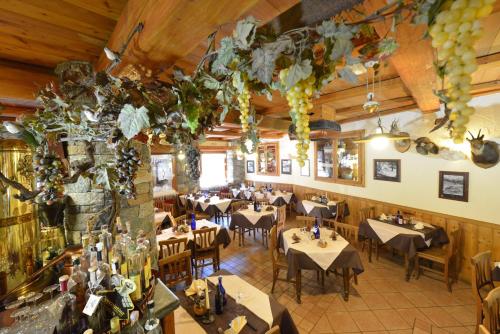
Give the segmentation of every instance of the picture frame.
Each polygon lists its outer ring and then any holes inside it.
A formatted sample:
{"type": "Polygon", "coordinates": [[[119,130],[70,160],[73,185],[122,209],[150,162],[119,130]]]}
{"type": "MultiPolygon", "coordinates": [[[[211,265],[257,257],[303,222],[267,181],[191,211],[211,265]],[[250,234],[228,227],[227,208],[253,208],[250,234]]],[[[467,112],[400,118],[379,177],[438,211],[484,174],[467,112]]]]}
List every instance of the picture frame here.
{"type": "Polygon", "coordinates": [[[300,168],[300,176],[310,176],[310,160],[308,159],[307,158],[304,162],[304,166],[300,168]]]}
{"type": "Polygon", "coordinates": [[[292,160],[290,159],[281,159],[281,174],[290,175],[292,174],[292,160]]]}
{"type": "Polygon", "coordinates": [[[439,171],[439,198],[459,201],[468,202],[469,182],[469,172],[439,171]]]}
{"type": "Polygon", "coordinates": [[[401,182],[401,159],[374,159],[373,172],[373,178],[376,180],[395,182],[401,182]]]}
{"type": "Polygon", "coordinates": [[[255,173],[255,161],[253,160],[247,160],[247,173],[255,173]]]}

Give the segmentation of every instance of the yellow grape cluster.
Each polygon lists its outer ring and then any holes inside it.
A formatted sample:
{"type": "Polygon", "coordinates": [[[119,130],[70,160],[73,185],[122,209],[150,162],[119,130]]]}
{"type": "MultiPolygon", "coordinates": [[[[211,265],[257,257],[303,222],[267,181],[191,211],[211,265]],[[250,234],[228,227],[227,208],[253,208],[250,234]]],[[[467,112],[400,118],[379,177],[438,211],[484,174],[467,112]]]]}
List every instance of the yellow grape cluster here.
{"type": "Polygon", "coordinates": [[[242,92],[237,97],[240,109],[240,120],[243,132],[247,132],[248,130],[248,123],[250,108],[250,93],[248,88],[248,84],[245,82],[242,92]]]}
{"type": "Polygon", "coordinates": [[[475,41],[480,38],[483,32],[480,19],[489,15],[492,11],[495,0],[449,0],[443,5],[443,9],[436,17],[435,23],[430,29],[429,33],[432,39],[432,46],[438,49],[438,59],[440,63],[445,65],[445,74],[447,78],[446,89],[446,94],[450,101],[447,106],[452,110],[449,117],[453,124],[451,135],[455,143],[462,143],[466,130],[466,125],[469,121],[469,117],[476,111],[467,104],[471,98],[471,74],[477,69],[476,56],[474,45],[475,41]]]}
{"type": "MultiPolygon", "coordinates": [[[[308,112],[313,108],[312,97],[314,90],[315,77],[312,75],[305,79],[300,81],[286,92],[286,96],[292,117],[292,119],[295,123],[297,142],[296,146],[297,152],[297,159],[301,167],[303,167],[307,158],[307,150],[308,152],[310,142],[309,137],[310,132],[309,123],[309,117],[308,112]]],[[[280,70],[280,81],[284,82],[288,74],[288,69],[280,70]]]]}

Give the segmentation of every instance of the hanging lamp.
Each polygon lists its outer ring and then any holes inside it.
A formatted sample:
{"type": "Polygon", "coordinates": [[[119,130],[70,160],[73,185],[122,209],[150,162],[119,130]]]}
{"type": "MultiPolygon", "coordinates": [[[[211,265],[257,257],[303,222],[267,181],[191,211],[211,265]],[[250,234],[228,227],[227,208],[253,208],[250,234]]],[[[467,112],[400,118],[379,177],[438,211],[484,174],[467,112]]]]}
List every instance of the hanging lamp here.
{"type": "MultiPolygon", "coordinates": [[[[377,112],[378,114],[377,129],[376,127],[375,133],[367,135],[360,139],[353,141],[356,143],[379,142],[377,141],[400,140],[408,139],[411,138],[407,135],[395,134],[389,132],[385,132],[382,124],[380,112],[380,103],[375,100],[375,71],[374,67],[379,63],[374,61],[370,61],[364,64],[367,69],[372,68],[372,92],[369,91],[369,75],[366,76],[367,100],[363,105],[363,110],[368,113],[372,113],[377,112]]],[[[380,74],[379,76],[379,92],[380,90],[380,74]]]]}

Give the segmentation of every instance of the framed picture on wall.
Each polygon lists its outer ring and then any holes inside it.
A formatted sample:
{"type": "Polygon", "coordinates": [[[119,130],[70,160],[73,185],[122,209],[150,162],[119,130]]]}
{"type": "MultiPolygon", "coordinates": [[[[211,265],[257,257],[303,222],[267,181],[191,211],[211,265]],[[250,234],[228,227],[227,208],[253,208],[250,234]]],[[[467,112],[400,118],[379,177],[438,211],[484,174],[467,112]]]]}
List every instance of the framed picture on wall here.
{"type": "Polygon", "coordinates": [[[310,176],[310,160],[308,159],[307,158],[304,162],[304,166],[300,168],[300,175],[303,176],[310,176]]]}
{"type": "Polygon", "coordinates": [[[281,174],[285,174],[290,175],[292,174],[292,160],[290,159],[281,159],[281,174]]]}
{"type": "Polygon", "coordinates": [[[401,168],[399,159],[374,159],[374,167],[373,174],[375,180],[379,180],[397,182],[401,182],[401,168]]]}
{"type": "Polygon", "coordinates": [[[247,173],[254,173],[255,171],[255,161],[253,160],[248,160],[247,163],[247,173]]]}
{"type": "Polygon", "coordinates": [[[461,201],[468,202],[469,172],[464,172],[440,171],[439,174],[439,198],[461,201]]]}

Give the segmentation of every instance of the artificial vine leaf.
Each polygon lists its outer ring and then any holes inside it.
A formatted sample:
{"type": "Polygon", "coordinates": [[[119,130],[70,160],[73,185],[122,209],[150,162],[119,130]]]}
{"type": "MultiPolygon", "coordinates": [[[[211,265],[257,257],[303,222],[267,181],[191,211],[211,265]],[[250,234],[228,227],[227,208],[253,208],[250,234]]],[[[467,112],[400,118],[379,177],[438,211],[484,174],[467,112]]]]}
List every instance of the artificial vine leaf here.
{"type": "Polygon", "coordinates": [[[286,89],[288,90],[292,87],[296,85],[300,81],[306,79],[310,76],[312,72],[312,67],[311,62],[308,58],[300,63],[296,63],[290,66],[287,78],[286,79],[286,89]]]}
{"type": "Polygon", "coordinates": [[[112,188],[113,183],[112,179],[114,179],[113,168],[109,168],[105,166],[101,166],[100,168],[97,168],[95,173],[94,174],[93,182],[101,187],[106,190],[111,190],[112,188]]]}
{"type": "Polygon", "coordinates": [[[209,75],[210,74],[204,72],[200,77],[200,79],[203,83],[204,87],[211,90],[216,90],[220,89],[220,82],[213,77],[209,75]]]}
{"type": "Polygon", "coordinates": [[[354,29],[349,27],[342,23],[338,25],[337,31],[333,34],[335,38],[335,41],[330,55],[330,59],[334,61],[339,60],[342,56],[346,56],[351,54],[353,47],[352,39],[354,35],[355,31],[354,29]]]}
{"type": "Polygon", "coordinates": [[[136,135],[143,129],[149,127],[150,123],[149,124],[148,109],[143,106],[137,109],[129,104],[125,104],[121,110],[118,119],[118,126],[121,131],[126,138],[130,140],[136,135]]]}
{"type": "Polygon", "coordinates": [[[232,37],[225,37],[221,39],[221,45],[217,53],[217,57],[212,64],[212,72],[218,74],[222,74],[227,72],[227,67],[234,57],[236,56],[234,52],[234,43],[232,37]]]}
{"type": "Polygon", "coordinates": [[[185,110],[186,114],[187,125],[190,130],[190,131],[193,135],[195,133],[198,126],[198,122],[200,111],[198,106],[191,104],[187,106],[185,110]]]}
{"type": "Polygon", "coordinates": [[[391,55],[395,52],[398,47],[398,44],[394,38],[384,38],[379,42],[378,49],[381,58],[383,58],[391,55]]]}
{"type": "Polygon", "coordinates": [[[239,71],[234,71],[232,75],[232,80],[233,88],[234,86],[239,94],[240,94],[243,92],[245,84],[242,77],[242,73],[239,71]]]}
{"type": "Polygon", "coordinates": [[[333,37],[337,29],[337,28],[334,21],[330,20],[325,20],[327,21],[323,21],[321,25],[316,28],[317,32],[324,38],[329,38],[333,37]]]}
{"type": "Polygon", "coordinates": [[[252,53],[252,75],[256,77],[259,81],[266,84],[270,84],[272,80],[273,75],[276,65],[276,60],[280,54],[291,46],[291,40],[288,38],[283,38],[271,43],[267,43],[261,48],[255,49],[252,53]]]}
{"type": "Polygon", "coordinates": [[[220,122],[222,123],[229,112],[230,110],[228,105],[223,105],[222,107],[222,111],[219,117],[220,122]]]}
{"type": "Polygon", "coordinates": [[[344,67],[338,71],[339,76],[344,80],[352,84],[356,84],[358,83],[358,79],[356,75],[355,75],[350,67],[346,66],[344,67]]]}
{"type": "Polygon", "coordinates": [[[247,50],[251,45],[254,42],[257,24],[256,20],[251,16],[243,20],[239,21],[233,34],[233,37],[236,45],[243,50],[247,50]]]}

